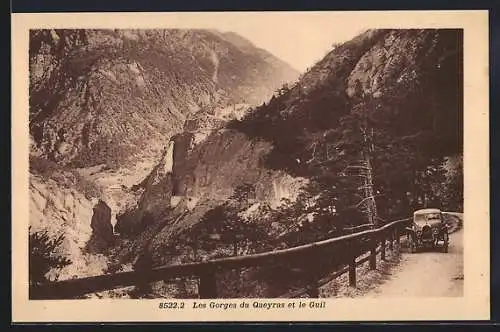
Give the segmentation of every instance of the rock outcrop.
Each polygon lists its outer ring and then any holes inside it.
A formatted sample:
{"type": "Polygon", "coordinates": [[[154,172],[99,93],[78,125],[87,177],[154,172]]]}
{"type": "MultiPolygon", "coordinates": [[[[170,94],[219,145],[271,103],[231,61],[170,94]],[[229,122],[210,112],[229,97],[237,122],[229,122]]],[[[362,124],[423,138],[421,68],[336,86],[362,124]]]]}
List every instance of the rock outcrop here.
{"type": "Polygon", "coordinates": [[[90,225],[92,229],[92,234],[90,239],[87,245],[87,249],[91,252],[101,252],[107,248],[113,243],[114,237],[113,226],[111,222],[111,209],[103,200],[99,200],[97,204],[93,208],[93,213],[90,225]]]}
{"type": "Polygon", "coordinates": [[[141,231],[149,224],[143,220],[145,215],[152,220],[158,218],[167,211],[177,207],[180,201],[185,201],[186,207],[208,201],[225,201],[237,186],[246,183],[255,184],[255,200],[263,202],[267,202],[272,206],[277,206],[282,198],[295,198],[299,188],[305,183],[305,179],[292,177],[282,171],[274,171],[262,167],[262,160],[270,151],[272,147],[268,142],[251,140],[245,134],[232,130],[221,129],[213,131],[202,144],[194,145],[192,141],[196,138],[193,133],[186,132],[176,136],[171,141],[163,159],[141,185],[143,189],[143,193],[136,207],[121,216],[117,224],[117,232],[124,232],[141,231]],[[170,153],[174,154],[172,168],[165,172],[165,167],[170,161],[170,153]]]}
{"type": "MultiPolygon", "coordinates": [[[[36,174],[30,174],[30,184],[29,188],[30,202],[30,225],[33,232],[47,230],[51,238],[64,234],[64,240],[57,254],[61,255],[70,259],[72,263],[61,270],[52,270],[47,277],[52,280],[57,276],[60,281],[74,277],[82,277],[103,274],[107,267],[107,258],[102,255],[95,255],[86,250],[93,233],[91,223],[93,216],[93,207],[98,198],[83,195],[74,183],[68,184],[62,183],[56,179],[44,177],[36,174]]],[[[71,176],[64,176],[65,180],[71,176]]]]}

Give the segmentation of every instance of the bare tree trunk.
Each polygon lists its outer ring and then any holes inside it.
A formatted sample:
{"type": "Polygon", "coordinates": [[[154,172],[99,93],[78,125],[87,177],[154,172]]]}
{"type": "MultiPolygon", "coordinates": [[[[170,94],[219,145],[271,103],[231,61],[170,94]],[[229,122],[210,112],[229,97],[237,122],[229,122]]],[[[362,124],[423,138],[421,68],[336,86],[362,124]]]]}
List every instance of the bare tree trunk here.
{"type": "MultiPolygon", "coordinates": [[[[366,204],[367,208],[367,213],[369,222],[373,224],[378,224],[377,211],[375,198],[373,186],[373,170],[371,162],[371,154],[373,151],[373,146],[371,137],[368,136],[366,126],[363,132],[363,136],[364,144],[362,152],[362,158],[366,172],[364,179],[364,196],[367,200],[366,204]]],[[[373,136],[373,130],[370,135],[373,136]]]]}
{"type": "Polygon", "coordinates": [[[378,224],[376,201],[375,200],[375,196],[373,188],[373,176],[371,163],[370,156],[367,154],[365,157],[366,162],[367,166],[367,176],[366,180],[367,184],[367,197],[371,197],[369,201],[369,205],[370,221],[373,224],[378,224]]]}

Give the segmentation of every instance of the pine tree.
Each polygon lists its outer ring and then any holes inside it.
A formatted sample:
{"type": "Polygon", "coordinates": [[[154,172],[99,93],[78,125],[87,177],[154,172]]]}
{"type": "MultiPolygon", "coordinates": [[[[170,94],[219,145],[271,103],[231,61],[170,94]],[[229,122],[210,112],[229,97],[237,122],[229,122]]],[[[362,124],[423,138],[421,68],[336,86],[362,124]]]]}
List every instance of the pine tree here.
{"type": "Polygon", "coordinates": [[[29,280],[30,286],[40,284],[46,282],[47,280],[45,276],[51,269],[61,269],[73,262],[71,260],[58,254],[57,251],[62,244],[65,238],[64,234],[61,234],[53,238],[50,237],[47,230],[44,230],[36,232],[31,232],[31,227],[29,227],[29,248],[30,252],[29,263],[29,280]]]}

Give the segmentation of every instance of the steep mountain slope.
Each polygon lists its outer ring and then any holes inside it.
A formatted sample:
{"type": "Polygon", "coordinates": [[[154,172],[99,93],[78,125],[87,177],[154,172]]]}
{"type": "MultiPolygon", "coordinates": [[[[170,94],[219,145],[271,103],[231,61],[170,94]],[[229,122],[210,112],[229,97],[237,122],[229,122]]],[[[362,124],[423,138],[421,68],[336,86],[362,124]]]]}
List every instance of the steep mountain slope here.
{"type": "MultiPolygon", "coordinates": [[[[287,92],[251,114],[235,126],[252,137],[260,137],[274,143],[273,151],[267,156],[266,166],[275,169],[285,169],[292,174],[323,178],[338,174],[353,163],[366,162],[366,155],[371,155],[375,188],[383,215],[387,218],[406,215],[412,208],[428,204],[448,204],[437,196],[443,196],[444,158],[462,155],[463,119],[462,30],[420,30],[409,30],[381,30],[369,31],[336,48],[287,92]],[[327,77],[322,73],[326,69],[333,74],[327,77]]],[[[340,201],[350,201],[345,189],[337,188],[344,193],[340,201]]]]}
{"type": "Polygon", "coordinates": [[[166,29],[161,30],[30,30],[30,199],[30,223],[33,232],[48,228],[50,235],[66,234],[61,253],[70,257],[74,263],[61,272],[61,279],[74,275],[100,274],[106,266],[106,259],[99,254],[114,241],[113,227],[121,210],[135,204],[143,191],[130,189],[141,182],[152,170],[172,136],[189,129],[198,131],[197,141],[204,139],[203,133],[220,126],[253,105],[260,104],[284,83],[295,79],[299,74],[287,64],[238,36],[235,43],[218,31],[166,29]]]}
{"type": "Polygon", "coordinates": [[[282,83],[295,79],[298,74],[291,67],[267,53],[263,56],[249,41],[244,49],[228,41],[223,34],[204,30],[33,30],[30,34],[30,130],[37,146],[46,158],[79,167],[87,167],[101,164],[118,165],[144,155],[156,156],[170,136],[181,131],[187,117],[201,110],[208,113],[213,112],[216,108],[241,103],[253,105],[267,99],[282,83]]]}
{"type": "MultiPolygon", "coordinates": [[[[360,130],[357,114],[366,115],[374,129],[374,156],[376,189],[387,196],[381,209],[384,216],[395,216],[393,206],[401,207],[401,197],[414,190],[422,174],[430,174],[426,167],[436,159],[462,153],[462,93],[461,72],[462,36],[459,30],[430,30],[378,30],[368,31],[337,47],[328,54],[290,88],[284,87],[265,104],[252,110],[240,121],[232,121],[226,128],[212,131],[203,142],[195,144],[196,131],[187,132],[172,139],[169,166],[168,170],[159,165],[142,185],[144,191],[136,209],[130,212],[116,225],[122,230],[149,228],[148,224],[164,220],[159,234],[149,233],[149,239],[154,245],[148,249],[158,259],[157,263],[164,263],[162,255],[154,250],[173,239],[172,229],[188,228],[213,202],[226,200],[237,185],[248,182],[256,187],[258,201],[269,202],[284,197],[294,197],[305,180],[334,175],[348,160],[351,151],[362,145],[351,132],[360,130]],[[177,218],[162,217],[184,199],[191,202],[191,208],[184,208],[185,215],[177,218]],[[331,160],[336,165],[326,167],[331,160]],[[280,183],[286,183],[282,189],[278,189],[280,183]]],[[[403,208],[399,212],[408,213],[408,207],[403,208]]]]}
{"type": "MultiPolygon", "coordinates": [[[[379,115],[376,111],[390,109],[393,114],[391,130],[398,131],[398,135],[425,130],[432,130],[440,138],[433,145],[436,150],[445,149],[452,154],[460,151],[462,142],[461,126],[462,122],[461,77],[461,36],[458,30],[376,30],[367,32],[340,46],[331,52],[307,73],[302,78],[299,82],[283,95],[272,99],[266,107],[259,108],[237,127],[252,136],[258,136],[274,142],[277,147],[275,153],[281,152],[290,160],[297,158],[303,161],[317,159],[318,155],[312,155],[315,141],[328,130],[338,126],[340,118],[357,108],[362,107],[372,117],[379,115]],[[296,135],[286,135],[293,131],[296,135]]],[[[298,172],[307,164],[295,165],[288,165],[298,172]]]]}

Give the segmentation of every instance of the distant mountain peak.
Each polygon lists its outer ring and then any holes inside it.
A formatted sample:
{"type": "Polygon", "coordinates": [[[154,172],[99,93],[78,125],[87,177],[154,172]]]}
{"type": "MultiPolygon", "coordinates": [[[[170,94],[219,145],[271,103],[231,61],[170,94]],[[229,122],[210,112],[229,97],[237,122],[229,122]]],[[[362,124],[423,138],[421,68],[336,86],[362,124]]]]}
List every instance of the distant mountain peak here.
{"type": "Polygon", "coordinates": [[[226,32],[222,32],[221,35],[228,41],[235,45],[241,49],[249,49],[256,48],[256,46],[251,41],[244,37],[239,34],[232,31],[228,31],[226,32]]]}

